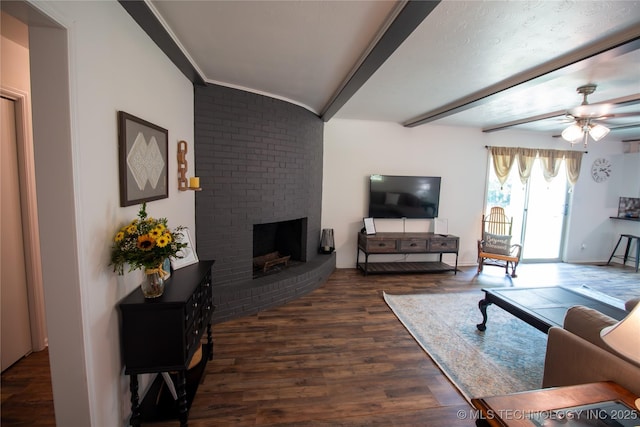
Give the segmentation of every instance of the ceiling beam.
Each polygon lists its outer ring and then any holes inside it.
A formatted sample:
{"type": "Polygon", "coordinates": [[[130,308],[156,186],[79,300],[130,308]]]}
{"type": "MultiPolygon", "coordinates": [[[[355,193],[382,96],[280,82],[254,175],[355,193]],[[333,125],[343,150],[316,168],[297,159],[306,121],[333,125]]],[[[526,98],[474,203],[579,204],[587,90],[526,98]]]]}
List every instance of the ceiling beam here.
{"type": "Polygon", "coordinates": [[[501,130],[504,130],[508,128],[524,124],[552,118],[564,116],[566,114],[566,110],[562,110],[553,112],[530,117],[499,124],[482,129],[482,132],[488,133],[501,130]]]}
{"type": "Polygon", "coordinates": [[[567,54],[532,69],[523,72],[467,96],[408,120],[402,124],[406,127],[413,127],[428,123],[484,104],[494,100],[497,95],[514,88],[527,88],[550,80],[568,72],[573,72],[584,69],[593,64],[640,49],[640,27],[636,26],[573,52],[567,54]]]}
{"type": "MultiPolygon", "coordinates": [[[[482,132],[487,133],[503,130],[511,127],[557,117],[565,116],[567,113],[566,109],[553,112],[534,116],[516,120],[487,127],[482,129],[482,132]]],[[[596,103],[591,103],[592,106],[604,104],[612,104],[618,106],[628,106],[638,104],[640,103],[640,94],[626,96],[596,103]]]]}
{"type": "Polygon", "coordinates": [[[205,81],[197,70],[181,49],[173,39],[159,20],[144,0],[117,0],[121,5],[174,64],[193,84],[204,85],[205,81]]]}
{"type": "Polygon", "coordinates": [[[323,121],[329,121],[396,50],[402,43],[423,21],[435,8],[441,0],[426,1],[416,0],[409,0],[397,14],[395,18],[369,51],[364,58],[357,63],[328,103],[322,110],[320,115],[323,121]]]}

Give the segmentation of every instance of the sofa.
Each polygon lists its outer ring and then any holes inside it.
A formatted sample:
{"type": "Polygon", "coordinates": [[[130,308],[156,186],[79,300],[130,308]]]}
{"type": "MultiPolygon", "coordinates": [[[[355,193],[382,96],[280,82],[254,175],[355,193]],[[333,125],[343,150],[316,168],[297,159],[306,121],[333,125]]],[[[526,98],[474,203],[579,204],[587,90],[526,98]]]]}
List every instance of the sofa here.
{"type": "MultiPolygon", "coordinates": [[[[622,356],[606,345],[600,337],[600,331],[605,327],[614,324],[618,321],[596,310],[581,306],[574,306],[569,309],[565,317],[563,327],[553,327],[549,329],[543,377],[543,387],[553,387],[604,381],[613,381],[635,394],[640,396],[640,365],[622,356]]],[[[630,312],[640,299],[629,300],[625,305],[625,309],[630,312]]]]}

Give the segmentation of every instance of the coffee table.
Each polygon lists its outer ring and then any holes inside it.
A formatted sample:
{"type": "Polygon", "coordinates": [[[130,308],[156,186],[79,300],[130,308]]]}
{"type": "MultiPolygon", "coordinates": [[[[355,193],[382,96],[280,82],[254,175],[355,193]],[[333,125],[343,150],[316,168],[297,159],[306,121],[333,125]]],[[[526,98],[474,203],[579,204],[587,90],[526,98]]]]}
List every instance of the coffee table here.
{"type": "Polygon", "coordinates": [[[551,326],[562,326],[566,312],[570,307],[578,305],[589,307],[618,320],[622,320],[628,313],[624,309],[613,304],[611,300],[606,300],[595,295],[579,291],[578,288],[569,288],[557,286],[548,287],[532,287],[484,288],[485,296],[478,304],[484,320],[476,327],[481,331],[486,330],[487,319],[487,306],[494,304],[546,334],[551,326]]]}

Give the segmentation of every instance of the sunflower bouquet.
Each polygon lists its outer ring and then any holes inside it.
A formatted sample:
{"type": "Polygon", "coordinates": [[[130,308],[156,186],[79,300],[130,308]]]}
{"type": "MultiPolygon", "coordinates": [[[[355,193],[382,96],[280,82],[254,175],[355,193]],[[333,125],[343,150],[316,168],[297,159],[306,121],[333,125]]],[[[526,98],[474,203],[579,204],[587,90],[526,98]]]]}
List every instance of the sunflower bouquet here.
{"type": "Polygon", "coordinates": [[[177,253],[188,244],[179,242],[182,236],[183,225],[172,231],[168,228],[166,218],[155,219],[147,216],[146,203],[143,203],[136,219],[121,228],[115,235],[111,251],[111,261],[114,271],[121,275],[124,274],[124,264],[129,263],[129,272],[137,269],[154,270],[159,269],[166,258],[182,258],[177,253]]]}

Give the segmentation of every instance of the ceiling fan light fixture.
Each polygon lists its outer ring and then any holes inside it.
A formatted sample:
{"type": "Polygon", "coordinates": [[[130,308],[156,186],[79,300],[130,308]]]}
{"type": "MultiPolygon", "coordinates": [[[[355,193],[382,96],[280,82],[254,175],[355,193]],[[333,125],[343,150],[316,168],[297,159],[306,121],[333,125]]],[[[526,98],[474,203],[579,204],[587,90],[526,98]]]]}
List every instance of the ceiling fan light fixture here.
{"type": "Polygon", "coordinates": [[[610,129],[602,125],[592,122],[599,118],[606,118],[611,108],[610,104],[601,104],[596,106],[588,105],[587,96],[593,93],[597,86],[594,84],[588,84],[577,88],[577,92],[583,96],[583,101],[580,106],[567,113],[568,117],[574,118],[575,122],[571,125],[563,130],[561,134],[562,138],[572,144],[577,143],[581,138],[586,148],[589,135],[596,142],[602,139],[609,133],[610,129]]]}
{"type": "Polygon", "coordinates": [[[561,135],[563,139],[569,142],[573,143],[580,139],[583,135],[583,131],[582,127],[575,123],[574,123],[562,131],[561,135]]]}
{"type": "Polygon", "coordinates": [[[600,140],[607,135],[610,131],[608,128],[604,126],[599,124],[594,124],[596,125],[590,125],[589,135],[595,140],[593,141],[598,141],[600,140]]]}

